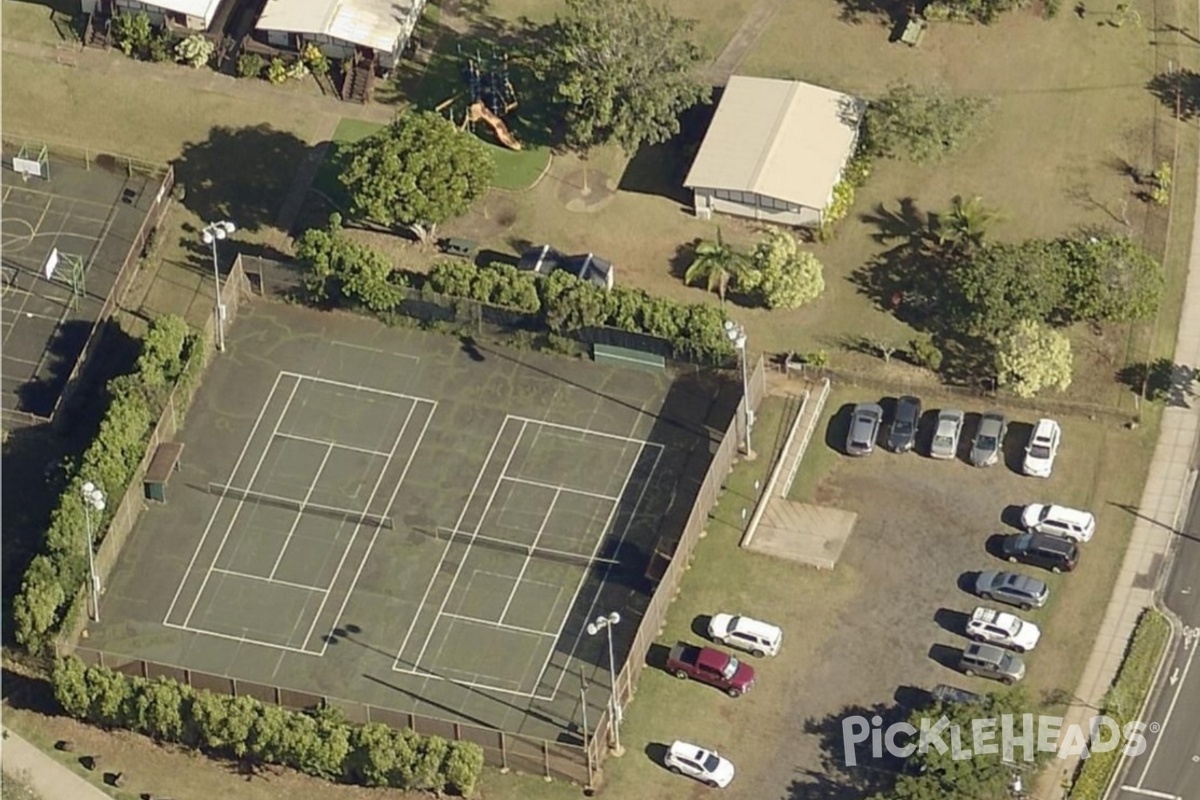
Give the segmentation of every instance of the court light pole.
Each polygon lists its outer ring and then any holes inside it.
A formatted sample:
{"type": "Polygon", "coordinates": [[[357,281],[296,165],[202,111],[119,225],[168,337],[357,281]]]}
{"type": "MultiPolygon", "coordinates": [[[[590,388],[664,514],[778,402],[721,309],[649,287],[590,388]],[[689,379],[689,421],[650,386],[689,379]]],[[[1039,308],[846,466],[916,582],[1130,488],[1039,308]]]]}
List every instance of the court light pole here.
{"type": "Polygon", "coordinates": [[[612,737],[611,750],[613,755],[618,757],[624,754],[624,750],[620,742],[620,724],[621,712],[617,697],[615,660],[612,636],[612,628],[621,621],[621,617],[618,612],[614,611],[606,615],[599,616],[592,622],[587,625],[586,630],[589,635],[596,635],[602,630],[606,631],[610,672],[610,717],[612,725],[612,737]]]}
{"type": "Polygon", "coordinates": [[[748,461],[755,457],[751,443],[751,430],[753,423],[753,412],[750,406],[749,390],[747,338],[744,326],[731,320],[725,320],[724,327],[727,337],[738,352],[740,361],[743,390],[744,426],[743,449],[744,456],[748,461]]]}
{"type": "Polygon", "coordinates": [[[104,492],[89,481],[82,484],[81,491],[85,514],[86,542],[93,614],[92,619],[96,622],[100,621],[99,603],[98,598],[100,587],[100,578],[95,568],[94,555],[94,534],[91,518],[91,510],[101,513],[105,510],[105,497],[104,492]]]}
{"type": "Polygon", "coordinates": [[[236,230],[235,224],[226,220],[209,224],[201,232],[203,242],[211,246],[215,285],[217,344],[219,352],[225,350],[224,323],[226,310],[221,298],[221,287],[217,247],[217,242],[226,238],[236,230]]]}

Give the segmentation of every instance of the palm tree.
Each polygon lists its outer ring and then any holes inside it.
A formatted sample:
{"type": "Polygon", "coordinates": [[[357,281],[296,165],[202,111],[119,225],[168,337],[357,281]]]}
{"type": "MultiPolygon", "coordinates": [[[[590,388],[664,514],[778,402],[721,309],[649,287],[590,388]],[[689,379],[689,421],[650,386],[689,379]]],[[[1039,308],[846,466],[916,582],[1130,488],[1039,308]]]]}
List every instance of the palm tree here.
{"type": "Polygon", "coordinates": [[[716,291],[723,304],[730,282],[742,277],[747,273],[750,267],[750,259],[746,253],[723,240],[719,227],[716,240],[702,240],[695,246],[695,258],[684,274],[685,282],[690,285],[704,279],[708,291],[716,291]]]}
{"type": "Polygon", "coordinates": [[[932,233],[940,246],[950,245],[971,248],[981,246],[986,236],[988,227],[996,218],[995,212],[983,205],[981,196],[974,196],[966,200],[959,194],[952,199],[952,209],[947,213],[938,215],[933,219],[932,233]]]}

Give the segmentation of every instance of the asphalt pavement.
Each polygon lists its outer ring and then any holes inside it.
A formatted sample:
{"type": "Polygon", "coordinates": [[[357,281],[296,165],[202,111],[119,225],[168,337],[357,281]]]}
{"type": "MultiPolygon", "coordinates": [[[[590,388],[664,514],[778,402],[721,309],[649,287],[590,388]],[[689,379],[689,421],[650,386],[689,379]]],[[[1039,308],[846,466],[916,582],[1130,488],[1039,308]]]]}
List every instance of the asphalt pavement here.
{"type": "MultiPolygon", "coordinates": [[[[1162,671],[1159,686],[1141,720],[1148,725],[1145,753],[1126,760],[1123,772],[1110,797],[1114,800],[1200,800],[1200,665],[1196,659],[1200,637],[1200,485],[1193,484],[1189,509],[1181,528],[1176,531],[1176,550],[1163,594],[1163,601],[1178,617],[1183,627],[1174,651],[1162,671]]],[[[1193,456],[1193,465],[1200,463],[1200,449],[1193,456]]]]}

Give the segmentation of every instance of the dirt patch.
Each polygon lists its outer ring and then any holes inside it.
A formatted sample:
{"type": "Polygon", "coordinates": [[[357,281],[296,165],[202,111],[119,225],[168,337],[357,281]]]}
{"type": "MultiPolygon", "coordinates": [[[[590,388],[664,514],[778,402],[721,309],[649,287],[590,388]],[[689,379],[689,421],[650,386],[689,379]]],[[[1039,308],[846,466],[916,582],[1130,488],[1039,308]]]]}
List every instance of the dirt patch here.
{"type": "Polygon", "coordinates": [[[557,188],[557,196],[568,211],[579,213],[593,213],[600,210],[612,202],[616,196],[618,184],[603,171],[592,169],[580,169],[565,176],[560,181],[557,188]]]}

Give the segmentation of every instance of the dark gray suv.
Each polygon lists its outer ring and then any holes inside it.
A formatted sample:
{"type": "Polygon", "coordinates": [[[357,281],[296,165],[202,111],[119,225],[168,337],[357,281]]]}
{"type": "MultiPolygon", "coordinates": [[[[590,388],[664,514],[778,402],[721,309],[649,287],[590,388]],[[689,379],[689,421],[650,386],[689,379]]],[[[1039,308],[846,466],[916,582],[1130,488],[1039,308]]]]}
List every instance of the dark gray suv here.
{"type": "Polygon", "coordinates": [[[975,594],[986,600],[998,600],[1027,610],[1044,607],[1049,595],[1049,589],[1043,581],[1018,573],[990,570],[979,573],[975,583],[975,594]]]}
{"type": "Polygon", "coordinates": [[[894,417],[887,442],[889,449],[897,453],[906,453],[913,449],[917,437],[918,425],[922,412],[922,405],[919,398],[911,396],[903,396],[898,400],[894,417]]]}

